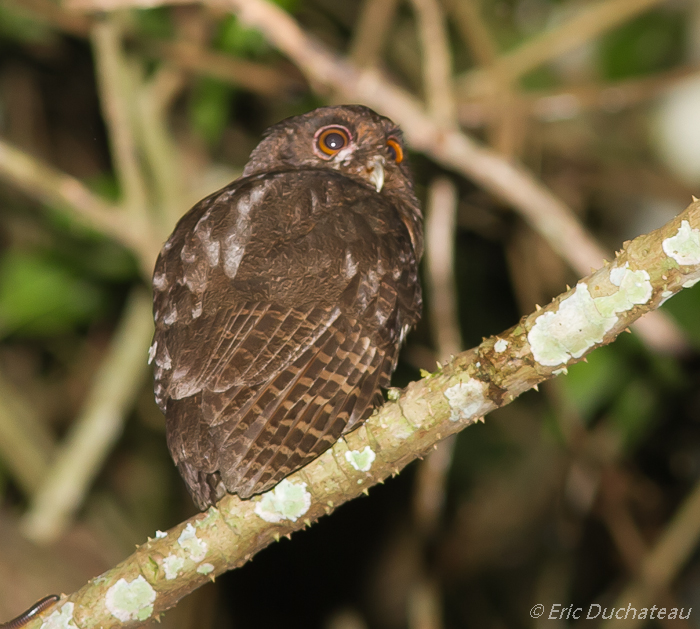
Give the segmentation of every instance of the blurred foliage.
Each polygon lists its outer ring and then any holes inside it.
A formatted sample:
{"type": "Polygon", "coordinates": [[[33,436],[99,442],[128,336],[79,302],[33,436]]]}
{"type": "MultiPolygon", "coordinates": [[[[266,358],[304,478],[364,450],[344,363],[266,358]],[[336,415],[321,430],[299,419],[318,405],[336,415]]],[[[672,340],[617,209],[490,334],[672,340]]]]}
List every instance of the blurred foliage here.
{"type": "Polygon", "coordinates": [[[671,313],[675,320],[680,324],[691,339],[696,347],[700,348],[700,326],[698,326],[698,313],[700,313],[700,284],[694,287],[683,291],[673,299],[665,304],[663,308],[667,311],[671,313]]]}
{"type": "Polygon", "coordinates": [[[228,16],[221,23],[218,35],[214,41],[215,47],[220,50],[236,56],[253,58],[261,56],[270,50],[270,47],[260,32],[256,30],[243,26],[235,16],[228,16]]]}
{"type": "Polygon", "coordinates": [[[166,7],[157,7],[149,9],[144,9],[137,11],[131,13],[139,33],[146,37],[163,38],[171,38],[174,34],[174,29],[169,9],[166,7]]]}
{"type": "Polygon", "coordinates": [[[58,334],[85,324],[104,312],[105,295],[99,286],[84,279],[56,260],[43,256],[8,250],[0,258],[0,337],[15,333],[26,336],[58,334]]]}
{"type": "Polygon", "coordinates": [[[657,10],[645,14],[633,20],[602,38],[599,53],[601,69],[604,78],[612,80],[642,75],[670,68],[682,61],[687,47],[686,36],[687,16],[680,12],[661,11],[657,10]]]}
{"type": "Polygon", "coordinates": [[[568,397],[585,423],[590,423],[593,419],[620,391],[631,378],[630,366],[624,354],[617,349],[610,346],[600,348],[589,357],[587,362],[574,365],[569,368],[569,373],[563,380],[568,397]]]}
{"type": "Polygon", "coordinates": [[[211,145],[216,143],[221,138],[223,131],[229,122],[231,104],[235,89],[216,79],[204,78],[199,81],[193,90],[190,101],[190,119],[193,127],[201,137],[211,145]]]}
{"type": "MultiPolygon", "coordinates": [[[[426,535],[414,525],[415,466],[304,532],[257,555],[253,562],[217,581],[218,594],[197,594],[165,616],[165,627],[351,627],[332,623],[350,609],[373,629],[419,627],[409,614],[418,586],[432,579],[439,593],[444,628],[532,627],[528,612],[533,604],[611,602],[632,573],[616,540],[608,497],[614,490],[641,540],[652,547],[689,491],[700,479],[700,284],[671,299],[662,309],[679,325],[692,346],[684,355],[653,355],[635,336],[624,335],[537,393],[532,392],[458,435],[446,484],[445,507],[435,530],[426,535]]],[[[617,249],[625,238],[660,225],[686,205],[692,191],[657,157],[648,130],[657,99],[678,83],[662,73],[694,64],[700,38],[697,2],[677,2],[641,14],[573,52],[534,69],[513,86],[512,111],[490,120],[491,100],[459,103],[482,111],[481,122],[463,117],[468,130],[523,163],[575,209],[601,242],[617,249]],[[553,91],[609,89],[618,96],[547,118],[537,113],[537,98],[553,91]],[[625,102],[626,78],[661,78],[667,82],[625,102]]],[[[82,406],[120,318],[126,293],[142,282],[133,253],[60,212],[19,193],[3,180],[0,191],[0,380],[17,399],[0,399],[0,428],[10,408],[21,408],[58,445],[82,406]]],[[[162,419],[147,382],[132,403],[123,435],[88,493],[75,525],[55,547],[41,551],[20,537],[18,516],[31,502],[5,460],[5,432],[0,438],[0,619],[52,591],[70,591],[123,557],[157,529],[167,529],[193,510],[166,450],[162,419]]],[[[220,10],[192,5],[121,12],[129,61],[149,79],[168,67],[176,76],[165,124],[180,161],[177,182],[184,192],[172,220],[239,171],[267,125],[334,100],[310,87],[269,96],[197,70],[178,71],[177,60],[142,58],[135,43],[190,40],[209,52],[259,63],[287,77],[293,69],[259,34],[220,10]]],[[[114,203],[121,197],[110,144],[105,132],[88,33],[53,22],[42,0],[0,4],[0,134],[9,142],[80,179],[94,192],[114,203]]],[[[421,199],[435,176],[455,177],[460,196],[455,267],[461,333],[467,347],[516,323],[519,316],[550,300],[577,277],[503,204],[419,154],[410,155],[421,199]]],[[[483,25],[501,52],[511,50],[560,24],[589,4],[566,0],[497,0],[482,3],[483,25]]],[[[313,35],[342,54],[351,49],[362,3],[327,0],[277,0],[313,35]]],[[[422,82],[420,50],[411,3],[399,1],[382,50],[381,65],[395,80],[418,91],[422,82]]],[[[436,365],[431,319],[427,312],[403,354],[393,383],[400,386],[436,365]]],[[[700,607],[696,551],[668,594],[680,605],[700,607]]],[[[474,70],[474,57],[448,0],[444,1],[457,73],[474,70]]]]}
{"type": "Polygon", "coordinates": [[[14,7],[10,7],[0,4],[0,35],[2,41],[13,40],[30,44],[44,42],[51,38],[53,34],[51,30],[43,23],[35,19],[21,11],[17,11],[14,7]]]}

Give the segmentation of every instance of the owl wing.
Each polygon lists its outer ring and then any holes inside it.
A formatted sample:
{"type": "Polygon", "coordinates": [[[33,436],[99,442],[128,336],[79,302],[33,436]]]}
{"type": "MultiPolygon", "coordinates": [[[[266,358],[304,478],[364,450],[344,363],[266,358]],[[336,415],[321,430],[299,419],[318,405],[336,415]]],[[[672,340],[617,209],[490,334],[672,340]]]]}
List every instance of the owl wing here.
{"type": "Polygon", "coordinates": [[[273,175],[234,185],[200,203],[181,221],[160,257],[154,275],[156,324],[154,343],[157,400],[165,413],[169,448],[196,501],[203,509],[225,490],[245,498],[268,488],[330,447],[338,438],[368,416],[381,388],[387,386],[396,362],[400,339],[419,316],[420,294],[409,234],[394,209],[361,186],[327,173],[298,172],[273,175]]]}

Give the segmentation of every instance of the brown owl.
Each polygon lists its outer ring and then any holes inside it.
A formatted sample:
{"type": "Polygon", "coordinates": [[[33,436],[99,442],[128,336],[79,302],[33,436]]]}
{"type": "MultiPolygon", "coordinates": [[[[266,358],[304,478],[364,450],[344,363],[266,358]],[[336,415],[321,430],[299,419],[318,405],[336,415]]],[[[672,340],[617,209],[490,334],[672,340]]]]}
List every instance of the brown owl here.
{"type": "Polygon", "coordinates": [[[364,422],[390,382],[402,340],[419,318],[422,305],[417,266],[422,254],[422,217],[405,157],[401,132],[390,120],[363,106],[324,107],[283,121],[269,129],[253,152],[241,178],[198,203],[181,219],[160,253],[153,276],[155,333],[150,357],[155,360],[155,397],[165,415],[169,450],[197,506],[203,510],[229,492],[245,498],[267,490],[329,448],[341,436],[364,422]]]}

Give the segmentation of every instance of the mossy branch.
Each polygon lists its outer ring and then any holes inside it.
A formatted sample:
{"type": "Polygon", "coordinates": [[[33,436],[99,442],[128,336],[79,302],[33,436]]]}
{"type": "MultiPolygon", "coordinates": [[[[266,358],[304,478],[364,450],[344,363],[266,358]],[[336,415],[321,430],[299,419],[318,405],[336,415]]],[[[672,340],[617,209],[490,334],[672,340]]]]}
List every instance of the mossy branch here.
{"type": "Polygon", "coordinates": [[[217,575],[240,566],[272,542],[308,526],[347,501],[355,498],[432,449],[438,441],[481,419],[485,414],[512,401],[520,394],[557,375],[601,345],[608,344],[636,320],[679,291],[700,281],[700,202],[696,201],[664,227],[627,243],[615,259],[542,308],[522,319],[516,326],[455,357],[441,369],[412,384],[396,395],[365,423],[308,466],[281,482],[274,490],[246,502],[228,495],[215,507],[188,520],[139,547],[128,559],[62,600],[52,612],[43,614],[48,623],[42,626],[39,619],[26,626],[34,629],[58,627],[137,627],[175,605],[183,597],[217,575]]]}

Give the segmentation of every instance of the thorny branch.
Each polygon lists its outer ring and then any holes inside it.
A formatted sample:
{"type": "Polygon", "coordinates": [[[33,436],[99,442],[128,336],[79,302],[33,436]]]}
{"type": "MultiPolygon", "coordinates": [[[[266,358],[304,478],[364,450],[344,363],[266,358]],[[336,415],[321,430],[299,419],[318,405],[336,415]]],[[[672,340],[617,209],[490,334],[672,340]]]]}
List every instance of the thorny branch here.
{"type": "MultiPolygon", "coordinates": [[[[611,342],[631,324],[674,294],[700,280],[700,201],[696,201],[666,226],[629,242],[613,261],[580,282],[544,308],[525,317],[513,328],[458,356],[436,372],[410,385],[360,427],[308,466],[289,477],[271,492],[245,502],[228,495],[214,508],[187,521],[139,547],[132,556],[63,600],[53,613],[72,620],[76,626],[135,627],[175,605],[179,599],[217,575],[246,563],[254,554],[277,539],[305,527],[399,471],[411,461],[426,454],[437,442],[459,431],[538,384],[564,371],[597,347],[611,342]]],[[[657,552],[652,552],[639,578],[651,588],[671,578],[682,566],[682,561],[668,562],[663,569],[654,569],[657,552]]],[[[679,511],[678,526],[682,527],[695,512],[696,491],[679,511]]],[[[683,536],[685,545],[697,542],[697,525],[692,536],[683,536]]],[[[689,557],[683,548],[672,551],[673,557],[689,557]]],[[[39,629],[39,619],[27,627],[39,629]]],[[[666,547],[665,536],[658,548],[666,547]]]]}

